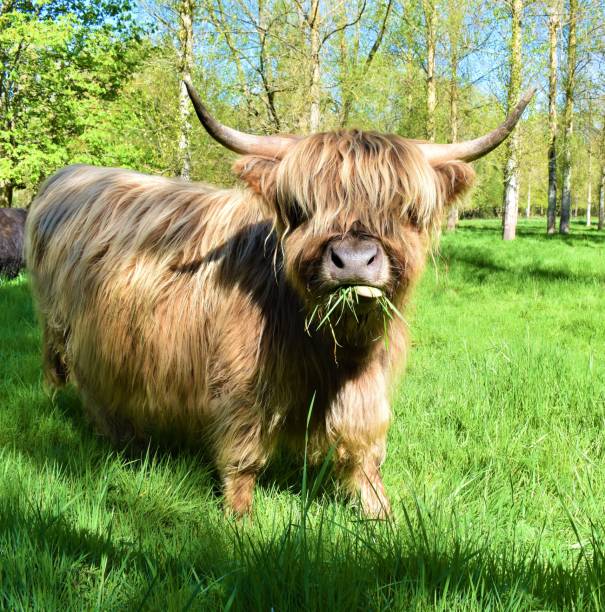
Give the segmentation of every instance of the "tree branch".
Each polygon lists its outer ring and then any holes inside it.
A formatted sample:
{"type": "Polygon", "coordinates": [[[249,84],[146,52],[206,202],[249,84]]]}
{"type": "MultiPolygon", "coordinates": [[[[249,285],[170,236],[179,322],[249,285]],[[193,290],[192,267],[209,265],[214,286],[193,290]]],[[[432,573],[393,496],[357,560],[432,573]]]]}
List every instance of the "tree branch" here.
{"type": "Polygon", "coordinates": [[[378,34],[369,52],[365,62],[366,72],[370,65],[382,42],[386,28],[387,21],[389,17],[393,4],[393,0],[388,0],[387,6],[385,12],[378,34]]]}
{"type": "Polygon", "coordinates": [[[321,46],[323,46],[328,39],[335,34],[348,28],[358,23],[361,19],[366,8],[367,0],[363,0],[362,6],[356,18],[352,21],[344,24],[336,28],[324,36],[321,41],[321,46]]]}

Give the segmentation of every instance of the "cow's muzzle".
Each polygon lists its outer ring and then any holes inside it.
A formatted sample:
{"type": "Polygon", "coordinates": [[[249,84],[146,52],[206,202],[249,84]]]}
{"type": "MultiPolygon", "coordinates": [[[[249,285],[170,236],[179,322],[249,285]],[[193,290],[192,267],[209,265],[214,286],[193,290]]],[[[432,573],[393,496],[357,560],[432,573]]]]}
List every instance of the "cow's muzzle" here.
{"type": "Polygon", "coordinates": [[[381,295],[380,291],[389,281],[389,261],[380,242],[372,237],[349,236],[331,240],[325,247],[322,262],[322,275],[335,289],[344,286],[353,286],[361,288],[362,296],[372,298],[381,295]]]}

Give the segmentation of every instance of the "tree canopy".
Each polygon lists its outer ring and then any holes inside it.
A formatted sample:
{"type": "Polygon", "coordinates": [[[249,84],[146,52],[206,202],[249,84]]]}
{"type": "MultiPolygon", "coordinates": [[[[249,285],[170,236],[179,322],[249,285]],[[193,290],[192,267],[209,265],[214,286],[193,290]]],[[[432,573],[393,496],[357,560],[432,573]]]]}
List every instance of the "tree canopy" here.
{"type": "MultiPolygon", "coordinates": [[[[511,12],[519,3],[484,0],[359,0],[328,3],[323,0],[198,0],[194,2],[149,0],[137,7],[128,0],[67,0],[29,1],[4,0],[0,10],[0,191],[5,202],[16,188],[19,202],[26,203],[41,180],[63,164],[79,162],[130,167],[149,172],[178,176],[182,167],[182,115],[179,111],[179,89],[182,66],[184,10],[191,14],[193,49],[192,77],[213,112],[225,123],[256,133],[296,132],[347,127],[390,131],[414,138],[433,137],[442,142],[472,137],[495,126],[505,115],[510,82],[511,12]]],[[[561,26],[556,39],[559,77],[555,100],[562,116],[568,79],[569,2],[528,0],[522,3],[522,63],[515,90],[536,83],[540,90],[519,128],[517,207],[546,215],[548,184],[549,113],[549,18],[555,13],[561,26]]],[[[605,110],[605,3],[601,0],[577,0],[577,13],[573,18],[577,43],[573,64],[574,128],[557,139],[570,144],[572,212],[586,209],[589,187],[597,194],[603,157],[601,143],[605,110]]],[[[464,203],[464,215],[494,215],[502,213],[504,187],[505,147],[477,163],[479,179],[471,198],[464,203]]],[[[212,142],[195,123],[186,145],[191,158],[191,178],[224,183],[232,181],[229,171],[230,154],[212,142]]],[[[562,181],[562,151],[556,151],[556,180],[562,181]]]]}

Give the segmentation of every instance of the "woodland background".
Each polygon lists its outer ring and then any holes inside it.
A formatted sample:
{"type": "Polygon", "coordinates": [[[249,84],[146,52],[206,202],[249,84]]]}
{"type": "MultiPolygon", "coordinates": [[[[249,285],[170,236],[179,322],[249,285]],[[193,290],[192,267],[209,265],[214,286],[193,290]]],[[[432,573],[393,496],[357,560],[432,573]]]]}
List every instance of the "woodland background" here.
{"type": "MultiPolygon", "coordinates": [[[[380,130],[428,140],[451,141],[473,137],[498,124],[526,86],[536,85],[539,91],[510,143],[476,164],[478,179],[474,193],[458,206],[463,216],[503,216],[504,238],[514,238],[517,214],[547,216],[550,201],[549,230],[567,233],[571,215],[604,225],[605,157],[605,4],[604,0],[360,0],[328,2],[324,0],[188,0],[161,2],[153,0],[0,0],[0,206],[28,205],[41,181],[59,167],[78,162],[134,168],[138,170],[226,184],[233,182],[229,169],[232,155],[208,138],[194,118],[180,79],[190,74],[212,111],[224,122],[244,130],[259,133],[291,132],[304,133],[347,126],[380,130]]],[[[447,221],[450,229],[456,225],[457,208],[447,221]]]]}

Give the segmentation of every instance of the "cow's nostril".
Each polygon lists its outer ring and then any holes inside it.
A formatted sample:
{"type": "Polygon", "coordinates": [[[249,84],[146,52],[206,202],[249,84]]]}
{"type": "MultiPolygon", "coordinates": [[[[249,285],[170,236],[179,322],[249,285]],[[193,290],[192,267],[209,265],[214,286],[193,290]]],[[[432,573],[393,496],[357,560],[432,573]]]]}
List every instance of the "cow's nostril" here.
{"type": "Polygon", "coordinates": [[[337,268],[342,269],[345,267],[344,263],[341,258],[337,255],[333,248],[332,250],[331,248],[331,259],[334,264],[337,268]]]}
{"type": "Polygon", "coordinates": [[[374,255],[367,261],[367,265],[370,266],[375,261],[376,255],[374,255]]]}

